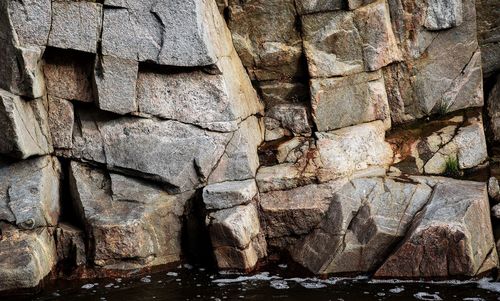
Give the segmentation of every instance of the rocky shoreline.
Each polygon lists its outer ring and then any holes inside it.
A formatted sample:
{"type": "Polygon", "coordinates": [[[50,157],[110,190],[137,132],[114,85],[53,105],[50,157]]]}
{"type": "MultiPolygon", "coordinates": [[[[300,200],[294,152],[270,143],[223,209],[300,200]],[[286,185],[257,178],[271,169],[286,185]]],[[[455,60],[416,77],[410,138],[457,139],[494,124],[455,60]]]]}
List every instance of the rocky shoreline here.
{"type": "Polygon", "coordinates": [[[153,270],[169,270],[181,263],[198,263],[224,270],[253,271],[282,259],[313,275],[371,275],[376,278],[427,279],[467,279],[496,274],[499,267],[500,229],[499,145],[500,139],[500,5],[491,0],[429,0],[416,3],[412,0],[247,0],[133,0],[9,0],[0,2],[0,238],[0,293],[38,287],[43,279],[129,276],[153,270]]]}

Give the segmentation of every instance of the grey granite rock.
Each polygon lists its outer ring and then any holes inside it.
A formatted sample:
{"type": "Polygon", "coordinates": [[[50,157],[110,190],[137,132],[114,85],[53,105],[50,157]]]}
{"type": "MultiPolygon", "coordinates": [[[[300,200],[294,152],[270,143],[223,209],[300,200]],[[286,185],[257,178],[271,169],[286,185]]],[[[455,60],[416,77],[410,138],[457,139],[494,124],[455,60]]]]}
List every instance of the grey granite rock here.
{"type": "Polygon", "coordinates": [[[249,180],[225,182],[209,185],[203,189],[203,199],[206,209],[211,210],[216,210],[225,209],[249,203],[257,194],[257,187],[254,179],[249,180]]]}
{"type": "Polygon", "coordinates": [[[73,144],[72,137],[73,137],[74,115],[74,109],[73,104],[69,101],[60,98],[49,96],[48,99],[48,120],[50,132],[52,139],[53,146],[57,149],[71,149],[73,144]]]}

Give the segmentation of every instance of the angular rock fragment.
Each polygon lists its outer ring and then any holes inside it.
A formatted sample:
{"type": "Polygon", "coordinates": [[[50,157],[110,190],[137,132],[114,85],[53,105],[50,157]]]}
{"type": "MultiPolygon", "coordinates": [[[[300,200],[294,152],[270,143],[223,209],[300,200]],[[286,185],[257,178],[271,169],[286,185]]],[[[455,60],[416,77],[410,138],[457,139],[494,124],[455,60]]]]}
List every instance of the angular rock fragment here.
{"type": "Polygon", "coordinates": [[[352,74],[364,71],[362,39],[359,32],[354,23],[354,14],[350,12],[340,11],[317,14],[305,15],[301,17],[302,23],[302,29],[304,37],[304,48],[307,59],[309,74],[313,77],[327,77],[352,74]]]}
{"type": "Polygon", "coordinates": [[[300,82],[269,81],[259,81],[259,89],[263,100],[267,107],[271,107],[278,104],[283,103],[306,103],[309,99],[309,90],[308,86],[300,82]]]}
{"type": "Polygon", "coordinates": [[[56,248],[52,231],[48,228],[42,228],[30,231],[23,231],[10,227],[2,226],[2,236],[0,240],[0,280],[0,291],[5,291],[36,287],[51,271],[57,262],[56,248]]]}
{"type": "Polygon", "coordinates": [[[232,133],[229,142],[225,146],[225,150],[219,160],[214,167],[208,178],[209,184],[214,183],[237,180],[244,180],[254,178],[259,165],[259,158],[256,150],[263,140],[263,129],[260,120],[254,116],[250,116],[241,123],[238,130],[232,133]]]}
{"type": "Polygon", "coordinates": [[[489,203],[485,184],[481,183],[452,180],[448,180],[436,185],[428,206],[418,215],[405,239],[394,252],[376,272],[376,277],[400,277],[411,278],[434,277],[475,276],[496,268],[498,264],[498,258],[493,237],[489,212],[489,203]]]}
{"type": "Polygon", "coordinates": [[[380,0],[365,6],[355,11],[355,23],[362,39],[363,47],[363,54],[365,65],[365,69],[369,71],[375,71],[391,63],[402,59],[402,55],[399,49],[391,25],[389,6],[385,0],[380,0]]]}
{"type": "Polygon", "coordinates": [[[219,183],[206,186],[203,190],[203,202],[208,210],[215,210],[225,209],[249,203],[256,196],[258,191],[255,182],[252,178],[251,180],[237,181],[219,183]]]}
{"type": "Polygon", "coordinates": [[[278,121],[280,123],[280,127],[285,129],[289,131],[294,135],[298,135],[311,136],[311,126],[309,122],[309,116],[307,107],[303,105],[295,104],[280,104],[270,107],[266,114],[266,118],[271,118],[278,121]]]}
{"type": "Polygon", "coordinates": [[[352,175],[355,172],[374,166],[387,167],[392,161],[393,153],[389,144],[384,141],[385,133],[383,121],[375,121],[370,123],[366,123],[337,130],[328,132],[320,132],[316,133],[317,139],[317,146],[322,167],[317,173],[321,182],[325,182],[339,177],[352,175]]]}
{"type": "Polygon", "coordinates": [[[424,25],[427,29],[432,30],[439,30],[448,29],[453,27],[458,26],[462,23],[462,0],[450,0],[452,1],[444,0],[427,0],[427,6],[426,17],[424,25]]]}
{"type": "Polygon", "coordinates": [[[305,70],[301,64],[302,48],[302,41],[299,33],[295,26],[295,20],[296,12],[294,0],[255,0],[244,2],[232,0],[229,3],[229,20],[228,24],[233,38],[234,45],[245,67],[249,69],[250,75],[259,80],[267,80],[293,78],[302,75],[305,70]],[[274,18],[268,18],[271,13],[274,18]],[[276,24],[281,24],[277,28],[276,24]]]}
{"type": "Polygon", "coordinates": [[[38,98],[43,96],[45,88],[41,66],[41,58],[46,44],[51,23],[51,0],[11,1],[9,0],[0,2],[0,41],[2,45],[0,48],[0,87],[12,93],[30,98],[38,98]]]}
{"type": "Polygon", "coordinates": [[[65,49],[70,49],[92,53],[96,53],[97,49],[97,43],[100,36],[102,16],[102,6],[101,4],[82,1],[78,2],[68,1],[52,1],[52,20],[48,43],[49,46],[65,49]]]}
{"type": "Polygon", "coordinates": [[[84,233],[83,231],[65,223],[60,223],[56,229],[55,233],[57,257],[59,262],[63,262],[67,265],[71,265],[72,267],[76,267],[84,265],[87,261],[86,257],[85,240],[84,233]]]}
{"type": "Polygon", "coordinates": [[[154,186],[132,178],[110,176],[105,171],[72,161],[70,171],[70,186],[73,200],[86,227],[87,235],[90,239],[93,260],[95,265],[108,269],[127,270],[176,262],[180,260],[181,250],[181,217],[184,211],[185,202],[192,196],[192,192],[176,195],[170,195],[166,192],[154,186]],[[115,192],[115,184],[124,189],[115,192]],[[146,192],[142,197],[140,191],[146,192]]]}
{"type": "Polygon", "coordinates": [[[24,159],[34,155],[43,155],[52,152],[52,143],[50,137],[47,112],[43,99],[27,101],[4,90],[0,90],[0,129],[0,153],[20,159],[24,159]]]}
{"type": "Polygon", "coordinates": [[[415,182],[389,178],[359,178],[351,181],[332,195],[326,216],[322,221],[312,232],[291,248],[292,256],[296,261],[313,272],[318,274],[374,271],[396,242],[403,237],[410,225],[414,215],[426,204],[431,194],[432,190],[428,185],[415,182]]]}
{"type": "Polygon", "coordinates": [[[350,76],[324,79],[315,79],[311,80],[311,90],[312,114],[319,131],[327,131],[371,121],[380,120],[387,120],[390,125],[390,112],[383,80],[379,71],[375,73],[362,73],[350,76]]]}
{"type": "Polygon", "coordinates": [[[96,60],[96,64],[94,72],[94,80],[97,106],[102,110],[108,111],[120,114],[125,114],[137,111],[136,94],[136,86],[138,74],[138,62],[119,58],[111,56],[103,56],[96,60]]]}
{"type": "Polygon", "coordinates": [[[75,100],[85,102],[93,102],[94,99],[91,79],[94,62],[94,58],[87,54],[71,52],[48,51],[45,58],[44,73],[46,79],[47,91],[49,95],[68,100],[75,100]]]}
{"type": "Polygon", "coordinates": [[[326,217],[327,212],[334,195],[335,191],[340,189],[346,181],[340,181],[331,183],[319,184],[314,184],[283,191],[273,191],[260,194],[260,202],[263,227],[265,229],[268,245],[282,250],[292,250],[295,243],[303,237],[310,233],[320,225],[326,217]]]}
{"type": "Polygon", "coordinates": [[[488,97],[487,106],[488,113],[490,120],[490,126],[492,133],[492,137],[494,141],[500,141],[500,76],[497,76],[495,83],[488,97]]]}
{"type": "Polygon", "coordinates": [[[500,45],[500,3],[495,0],[476,0],[477,23],[477,31],[479,44],[481,49],[482,63],[482,69],[485,78],[491,77],[496,71],[500,70],[500,53],[499,49],[500,45]]]}
{"type": "Polygon", "coordinates": [[[365,5],[367,5],[377,0],[348,0],[348,6],[349,10],[353,10],[365,5]]]}
{"type": "Polygon", "coordinates": [[[219,269],[234,269],[249,270],[255,267],[258,260],[266,255],[266,243],[262,236],[258,213],[256,206],[253,202],[247,205],[242,205],[227,209],[220,210],[209,214],[207,222],[214,251],[219,269]]]}
{"type": "Polygon", "coordinates": [[[264,166],[260,167],[256,175],[256,179],[259,190],[261,193],[270,191],[281,190],[285,190],[318,182],[317,181],[317,175],[314,166],[304,168],[298,164],[288,163],[284,163],[272,166],[264,166]]]}
{"type": "Polygon", "coordinates": [[[212,1],[178,0],[170,0],[160,2],[149,0],[140,2],[113,3],[114,7],[104,8],[102,43],[103,55],[111,55],[125,59],[141,61],[152,61],[162,65],[185,66],[202,66],[214,64],[217,60],[218,49],[215,45],[223,45],[228,41],[217,41],[223,35],[221,30],[216,34],[214,28],[223,20],[217,10],[217,6],[212,1]]]}
{"type": "Polygon", "coordinates": [[[66,100],[55,97],[49,96],[48,115],[48,121],[53,144],[54,148],[59,149],[71,149],[73,144],[72,140],[74,120],[74,111],[73,104],[66,100]]]}
{"type": "Polygon", "coordinates": [[[0,173],[0,221],[6,221],[14,224],[23,229],[31,229],[41,227],[56,226],[59,220],[60,206],[60,164],[55,157],[45,156],[13,163],[7,162],[1,162],[0,173]]]}

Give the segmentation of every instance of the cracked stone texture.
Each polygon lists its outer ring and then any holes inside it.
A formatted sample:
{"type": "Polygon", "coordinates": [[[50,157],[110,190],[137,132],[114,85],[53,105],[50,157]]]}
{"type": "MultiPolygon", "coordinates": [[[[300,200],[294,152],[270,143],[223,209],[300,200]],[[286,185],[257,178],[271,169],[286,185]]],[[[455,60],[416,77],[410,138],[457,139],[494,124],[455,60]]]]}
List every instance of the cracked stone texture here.
{"type": "Polygon", "coordinates": [[[343,0],[295,0],[297,11],[300,15],[320,12],[333,11],[338,10],[345,9],[345,5],[343,0]]]}
{"type": "Polygon", "coordinates": [[[322,167],[318,171],[319,178],[322,183],[326,181],[345,176],[350,176],[355,172],[375,166],[386,167],[392,163],[393,153],[389,144],[384,141],[385,135],[385,127],[382,121],[375,121],[370,123],[366,123],[328,132],[320,132],[316,133],[317,139],[317,146],[322,167]]]}
{"type": "Polygon", "coordinates": [[[198,71],[167,73],[161,73],[151,70],[139,73],[137,84],[137,101],[140,112],[164,119],[171,119],[193,124],[215,131],[229,132],[237,129],[240,122],[249,116],[261,112],[262,108],[248,78],[235,53],[228,57],[222,58],[218,64],[223,74],[208,74],[202,71],[198,71]]]}
{"type": "Polygon", "coordinates": [[[84,231],[66,223],[60,223],[55,230],[55,236],[57,257],[59,262],[62,261],[68,262],[74,267],[84,266],[87,262],[84,231]]]}
{"type": "Polygon", "coordinates": [[[387,92],[392,113],[392,118],[395,123],[401,123],[410,121],[443,111],[450,112],[466,108],[483,106],[481,65],[476,34],[476,17],[473,0],[462,0],[462,20],[461,24],[447,30],[427,31],[424,26],[427,7],[425,3],[419,3],[413,5],[414,1],[402,0],[390,0],[391,17],[396,36],[399,41],[405,62],[391,65],[384,70],[384,74],[387,92]]]}
{"type": "Polygon", "coordinates": [[[246,204],[213,212],[208,215],[207,222],[211,240],[218,266],[225,269],[235,269],[250,270],[255,266],[258,260],[266,255],[266,244],[261,234],[261,228],[257,208],[255,203],[246,204]]]}
{"type": "Polygon", "coordinates": [[[48,122],[54,148],[59,149],[71,149],[73,144],[72,139],[73,135],[74,117],[74,109],[73,104],[69,101],[60,98],[49,96],[48,99],[48,122]]]}
{"type": "Polygon", "coordinates": [[[0,291],[4,291],[15,290],[25,288],[31,288],[37,286],[51,271],[55,267],[57,260],[56,247],[53,234],[50,228],[41,228],[29,231],[21,231],[10,226],[1,225],[2,236],[0,240],[0,280],[0,291]]]}
{"type": "Polygon", "coordinates": [[[490,92],[487,99],[487,110],[490,120],[489,124],[492,132],[492,137],[494,141],[500,141],[500,75],[497,75],[496,80],[493,87],[490,92]]]}
{"type": "Polygon", "coordinates": [[[392,30],[388,7],[385,0],[381,0],[358,9],[353,12],[345,11],[339,11],[308,15],[302,16],[304,39],[304,47],[308,62],[309,72],[312,77],[322,77],[343,76],[364,71],[375,71],[393,62],[401,60],[401,53],[397,45],[396,39],[392,30]]]}
{"type": "Polygon", "coordinates": [[[387,120],[390,128],[390,111],[381,71],[373,73],[362,73],[348,76],[323,79],[311,79],[311,95],[312,115],[318,130],[322,132],[377,120],[387,120]]]}
{"type": "Polygon", "coordinates": [[[251,179],[250,180],[238,181],[232,181],[208,185],[203,190],[203,199],[206,209],[211,210],[216,210],[225,209],[249,203],[256,196],[258,191],[255,180],[251,179]]]}
{"type": "Polygon", "coordinates": [[[314,273],[321,274],[355,272],[370,272],[376,269],[395,243],[404,236],[412,221],[413,217],[426,203],[433,190],[427,185],[396,178],[361,178],[350,181],[337,191],[332,191],[327,215],[315,229],[290,249],[293,259],[314,273]]]}
{"type": "Polygon", "coordinates": [[[279,191],[273,191],[260,194],[261,218],[266,234],[269,247],[273,247],[282,250],[291,250],[294,244],[303,237],[314,231],[325,219],[330,204],[336,191],[344,185],[346,181],[340,179],[340,181],[322,184],[313,184],[287,190],[279,191]]]}
{"type": "Polygon", "coordinates": [[[436,185],[431,198],[426,208],[417,216],[405,238],[399,246],[376,272],[375,277],[404,277],[408,278],[468,276],[475,276],[493,269],[498,265],[498,258],[490,219],[489,204],[486,185],[482,183],[453,180],[444,180],[436,185]]]}
{"type": "Polygon", "coordinates": [[[300,34],[295,25],[296,12],[294,0],[254,0],[242,2],[235,0],[229,0],[229,20],[228,24],[231,32],[234,45],[244,65],[249,71],[251,77],[260,80],[284,79],[297,77],[303,75],[306,71],[301,62],[302,50],[302,40],[300,34]],[[269,18],[270,14],[274,18],[269,18]]]}
{"type": "Polygon", "coordinates": [[[0,5],[0,41],[2,45],[0,48],[0,88],[4,89],[15,94],[32,98],[38,98],[43,96],[45,88],[43,76],[41,68],[41,60],[48,37],[49,31],[51,24],[51,2],[47,0],[10,1],[3,1],[0,5]]]}
{"type": "Polygon", "coordinates": [[[19,159],[25,159],[34,155],[42,155],[51,153],[53,149],[49,129],[46,105],[43,99],[27,101],[4,90],[0,90],[0,153],[19,159]]]}
{"type": "Polygon", "coordinates": [[[481,50],[483,72],[485,77],[493,76],[496,72],[500,70],[500,3],[495,0],[476,0],[477,24],[478,38],[481,50]]]}
{"type": "Polygon", "coordinates": [[[486,141],[481,114],[475,116],[457,115],[439,120],[432,121],[423,126],[411,129],[402,129],[394,131],[387,139],[391,144],[394,151],[394,165],[403,172],[411,174],[444,174],[451,171],[447,171],[447,162],[451,161],[456,162],[459,169],[467,169],[480,165],[488,158],[486,141]]]}
{"type": "Polygon", "coordinates": [[[138,62],[111,56],[103,56],[96,60],[96,64],[94,70],[94,81],[95,97],[98,107],[102,110],[113,112],[119,114],[125,114],[137,111],[136,92],[136,86],[138,75],[138,70],[139,66],[138,62]]]}
{"type": "Polygon", "coordinates": [[[102,4],[80,1],[82,2],[60,1],[52,1],[52,21],[47,45],[50,46],[65,49],[72,49],[85,52],[96,53],[97,49],[97,44],[101,33],[102,11],[102,4]]]}
{"type": "MultiPolygon", "coordinates": [[[[232,133],[222,133],[206,131],[193,125],[181,123],[173,120],[156,121],[151,119],[144,119],[128,117],[122,117],[114,120],[102,119],[91,112],[86,112],[81,111],[77,122],[81,127],[78,131],[81,135],[74,138],[73,156],[106,164],[109,169],[115,169],[127,173],[162,182],[169,185],[171,189],[180,192],[191,190],[198,187],[211,176],[215,168],[222,168],[219,162],[226,150],[226,146],[230,141],[231,137],[238,136],[239,131],[232,133]]],[[[247,167],[240,162],[237,166],[247,167]]],[[[240,144],[235,144],[235,147],[244,147],[240,144]]],[[[226,172],[238,172],[232,169],[226,172]]],[[[244,148],[243,152],[252,151],[244,148]]],[[[242,154],[236,152],[235,156],[242,154]]]]}
{"type": "Polygon", "coordinates": [[[294,135],[299,136],[310,136],[312,131],[311,129],[311,125],[309,121],[309,110],[307,106],[299,104],[294,104],[287,103],[283,104],[278,104],[274,106],[270,107],[266,113],[266,118],[275,120],[279,123],[280,127],[294,135]]]}
{"type": "Polygon", "coordinates": [[[188,192],[177,195],[171,195],[158,187],[140,180],[120,175],[109,174],[102,170],[80,163],[72,161],[70,165],[70,172],[69,179],[71,195],[75,206],[84,225],[91,244],[93,263],[101,268],[117,270],[129,270],[180,261],[181,251],[181,229],[185,203],[194,193],[188,192]]]}
{"type": "Polygon", "coordinates": [[[217,9],[216,3],[212,1],[180,0],[173,0],[163,1],[148,0],[144,1],[112,1],[113,7],[104,9],[102,41],[102,51],[104,55],[113,55],[121,58],[140,61],[151,61],[162,65],[183,66],[203,66],[217,63],[217,56],[225,52],[219,53],[230,43],[223,31],[227,30],[213,30],[213,26],[222,26],[222,18],[217,9]],[[225,37],[223,42],[217,41],[220,36],[225,37]]]}
{"type": "Polygon", "coordinates": [[[4,160],[0,164],[0,221],[4,221],[15,224],[22,229],[32,229],[42,227],[56,226],[59,220],[60,208],[60,165],[56,157],[44,156],[13,163],[4,160]]]}

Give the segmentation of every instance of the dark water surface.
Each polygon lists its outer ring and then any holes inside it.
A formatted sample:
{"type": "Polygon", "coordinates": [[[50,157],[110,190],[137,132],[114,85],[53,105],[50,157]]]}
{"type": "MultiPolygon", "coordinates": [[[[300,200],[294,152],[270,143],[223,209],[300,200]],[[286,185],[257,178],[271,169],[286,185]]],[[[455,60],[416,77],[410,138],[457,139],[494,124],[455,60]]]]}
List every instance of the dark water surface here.
{"type": "Polygon", "coordinates": [[[125,279],[103,279],[81,282],[59,280],[46,286],[44,290],[37,295],[10,297],[0,297],[1,301],[20,300],[111,300],[122,301],[155,300],[330,300],[339,301],[424,300],[460,300],[467,301],[500,300],[500,283],[495,283],[486,278],[479,281],[461,282],[456,281],[442,282],[377,281],[361,277],[352,279],[342,278],[319,279],[315,278],[300,278],[284,276],[286,272],[286,267],[282,266],[283,272],[268,273],[264,272],[251,276],[232,274],[211,273],[204,270],[188,266],[179,269],[175,272],[150,274],[145,277],[125,279]]]}

